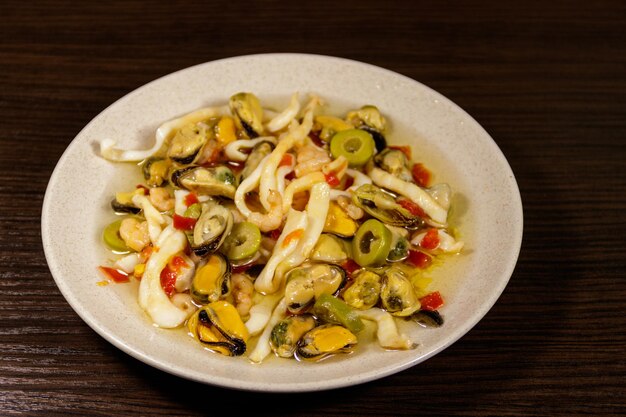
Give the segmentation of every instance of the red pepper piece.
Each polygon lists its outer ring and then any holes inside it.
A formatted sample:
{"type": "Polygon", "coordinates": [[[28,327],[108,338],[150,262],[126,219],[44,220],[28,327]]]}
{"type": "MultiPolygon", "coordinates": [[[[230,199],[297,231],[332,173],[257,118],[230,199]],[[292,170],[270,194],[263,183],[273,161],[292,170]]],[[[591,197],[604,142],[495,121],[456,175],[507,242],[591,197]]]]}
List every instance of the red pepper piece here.
{"type": "Polygon", "coordinates": [[[124,283],[130,281],[128,274],[123,271],[118,270],[113,268],[102,266],[98,266],[99,270],[108,278],[112,280],[117,283],[124,283]]]}
{"type": "Polygon", "coordinates": [[[421,268],[425,268],[430,265],[432,261],[431,257],[427,255],[420,251],[413,250],[409,250],[409,255],[407,261],[416,267],[421,268]]]}
{"type": "Polygon", "coordinates": [[[437,229],[431,227],[426,233],[426,234],[421,241],[420,244],[421,247],[428,250],[433,250],[437,248],[440,243],[439,235],[437,229]]]}
{"type": "Polygon", "coordinates": [[[421,304],[421,310],[434,311],[438,309],[444,305],[443,299],[438,290],[434,292],[430,293],[419,300],[421,304]]]}
{"type": "Polygon", "coordinates": [[[195,193],[189,193],[189,194],[185,196],[184,202],[187,207],[191,206],[191,205],[199,202],[199,201],[195,193]]]}
{"type": "Polygon", "coordinates": [[[197,221],[197,219],[180,216],[174,213],[173,218],[173,223],[175,228],[179,230],[189,231],[193,230],[195,225],[197,221]]]}
{"type": "Polygon", "coordinates": [[[413,178],[417,185],[424,187],[428,187],[430,183],[432,177],[431,173],[424,165],[420,163],[415,163],[412,168],[412,174],[413,178]]]}
{"type": "Polygon", "coordinates": [[[361,269],[361,266],[357,264],[354,260],[350,259],[349,259],[342,263],[341,266],[346,272],[351,279],[357,270],[361,269]]]}
{"type": "Polygon", "coordinates": [[[160,282],[162,287],[166,294],[170,297],[175,293],[175,287],[177,276],[177,272],[171,268],[169,264],[161,271],[160,277],[160,282]]]}
{"type": "Polygon", "coordinates": [[[325,174],[325,179],[328,184],[332,187],[335,187],[340,184],[340,180],[339,180],[334,172],[330,172],[327,174],[325,174]]]}
{"type": "Polygon", "coordinates": [[[414,215],[423,218],[427,217],[427,216],[423,209],[420,207],[415,203],[407,199],[399,199],[397,202],[398,204],[413,214],[414,215]]]}

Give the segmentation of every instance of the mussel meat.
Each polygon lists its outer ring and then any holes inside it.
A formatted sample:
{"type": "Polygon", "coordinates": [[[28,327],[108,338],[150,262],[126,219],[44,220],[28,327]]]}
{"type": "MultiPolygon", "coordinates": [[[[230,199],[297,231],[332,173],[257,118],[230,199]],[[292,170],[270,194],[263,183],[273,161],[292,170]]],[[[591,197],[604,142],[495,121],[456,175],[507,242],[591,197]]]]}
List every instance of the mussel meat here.
{"type": "Polygon", "coordinates": [[[313,249],[310,258],[315,261],[336,264],[340,264],[347,260],[349,256],[350,242],[340,238],[332,234],[322,233],[313,249]]]}
{"type": "Polygon", "coordinates": [[[404,227],[413,229],[423,224],[423,220],[406,209],[396,202],[393,196],[372,184],[364,184],[357,189],[352,197],[354,203],[372,216],[389,225],[404,227]]]}
{"type": "Polygon", "coordinates": [[[381,289],[381,299],[383,307],[394,316],[403,317],[409,316],[420,309],[421,305],[414,289],[413,285],[401,268],[391,267],[385,273],[383,277],[381,289]]]}
{"type": "Polygon", "coordinates": [[[358,128],[368,131],[374,139],[377,151],[380,152],[387,147],[385,136],[386,124],[386,120],[377,107],[372,105],[366,105],[358,109],[348,113],[346,119],[349,123],[358,128]]]}
{"type": "Polygon", "coordinates": [[[346,273],[342,268],[336,265],[321,263],[301,266],[293,269],[286,274],[286,280],[285,297],[289,311],[294,314],[298,314],[302,312],[314,303],[316,298],[323,294],[336,294],[346,281],[346,273]]]}
{"type": "Polygon", "coordinates": [[[259,99],[252,93],[241,92],[232,96],[229,101],[229,106],[237,124],[238,128],[242,129],[249,138],[255,138],[259,136],[263,133],[263,123],[262,125],[263,111],[259,99]]]}
{"type": "Polygon", "coordinates": [[[290,316],[277,323],[272,330],[270,338],[270,345],[275,353],[280,357],[288,358],[293,356],[296,350],[299,341],[303,335],[315,327],[317,323],[314,317],[308,313],[303,315],[290,316]]]}
{"type": "Polygon", "coordinates": [[[142,166],[142,170],[144,178],[149,186],[156,187],[163,185],[167,182],[168,172],[172,163],[169,159],[165,159],[154,157],[152,157],[145,160],[142,166]]]}
{"type": "Polygon", "coordinates": [[[172,139],[167,154],[169,158],[181,164],[189,164],[193,162],[198,154],[204,146],[214,135],[214,129],[210,126],[204,123],[192,123],[182,127],[172,139]]]}
{"type": "Polygon", "coordinates": [[[365,310],[373,307],[379,302],[382,284],[382,278],[377,274],[368,270],[361,270],[354,278],[353,283],[343,291],[342,297],[347,304],[356,309],[365,310]]]}
{"type": "Polygon", "coordinates": [[[202,257],[217,250],[231,231],[233,224],[233,216],[231,210],[219,204],[215,200],[210,200],[202,204],[202,211],[196,223],[192,232],[187,234],[192,249],[196,255],[202,257]]]}
{"type": "Polygon", "coordinates": [[[231,266],[227,259],[220,253],[213,253],[208,258],[205,264],[197,269],[193,278],[190,291],[193,298],[199,303],[204,304],[217,301],[221,298],[226,297],[230,292],[230,288],[231,266]]]}
{"type": "Polygon", "coordinates": [[[398,149],[387,148],[375,156],[374,159],[375,164],[387,172],[404,181],[410,182],[414,182],[412,174],[409,168],[409,161],[405,153],[398,149]]]}
{"type": "Polygon", "coordinates": [[[273,151],[275,147],[274,143],[267,141],[263,141],[256,144],[253,148],[250,154],[246,160],[245,166],[242,171],[240,181],[242,181],[250,175],[258,166],[263,159],[273,151]]]}
{"type": "Polygon", "coordinates": [[[229,356],[239,356],[245,353],[249,334],[247,329],[235,307],[226,301],[216,301],[201,308],[191,316],[187,323],[188,330],[192,336],[201,342],[204,346],[213,351],[229,356]]]}
{"type": "Polygon", "coordinates": [[[171,180],[174,185],[180,188],[206,195],[227,197],[232,199],[235,195],[237,184],[236,178],[231,169],[223,165],[211,166],[213,167],[195,166],[191,166],[176,170],[171,174],[171,180]]]}
{"type": "Polygon", "coordinates": [[[296,358],[305,360],[318,361],[338,353],[349,353],[357,343],[357,338],[354,334],[344,327],[336,324],[326,324],[314,328],[306,333],[299,342],[296,351],[296,358]]]}

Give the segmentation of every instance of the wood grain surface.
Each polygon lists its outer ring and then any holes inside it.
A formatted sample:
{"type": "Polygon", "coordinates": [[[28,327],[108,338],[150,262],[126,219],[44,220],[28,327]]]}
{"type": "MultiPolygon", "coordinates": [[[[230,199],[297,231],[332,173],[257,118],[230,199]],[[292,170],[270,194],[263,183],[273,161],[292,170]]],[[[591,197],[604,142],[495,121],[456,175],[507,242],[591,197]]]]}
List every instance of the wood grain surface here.
{"type": "Polygon", "coordinates": [[[0,415],[58,416],[187,416],[240,414],[244,403],[253,407],[250,415],[397,416],[430,415],[495,416],[626,415],[626,169],[626,3],[622,1],[558,2],[543,1],[521,2],[394,2],[216,2],[68,1],[34,2],[0,1],[0,353],[0,415]],[[198,384],[163,373],[130,357],[105,341],[81,320],[58,291],[45,261],[40,234],[41,208],[47,182],[61,154],[84,125],[115,100],[153,79],[192,65],[231,56],[266,52],[304,52],[338,56],[364,61],[404,74],[437,90],[464,108],[490,133],[511,164],[521,190],[525,219],[524,238],[519,261],[510,283],[495,306],[478,325],[454,345],[418,366],[370,383],[326,392],[284,395],[239,392],[198,384]]]}

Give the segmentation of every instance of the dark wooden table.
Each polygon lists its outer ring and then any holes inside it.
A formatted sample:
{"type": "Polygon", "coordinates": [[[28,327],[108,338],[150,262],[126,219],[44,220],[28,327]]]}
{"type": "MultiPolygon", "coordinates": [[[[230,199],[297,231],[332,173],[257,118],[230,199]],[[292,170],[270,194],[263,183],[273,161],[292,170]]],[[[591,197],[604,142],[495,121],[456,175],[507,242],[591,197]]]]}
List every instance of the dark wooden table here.
{"type": "Polygon", "coordinates": [[[245,404],[254,407],[250,415],[396,416],[405,415],[626,415],[626,169],[626,4],[622,1],[559,2],[514,2],[486,1],[454,4],[446,2],[309,2],[287,7],[283,2],[201,2],[193,3],[118,1],[86,2],[29,2],[4,0],[0,5],[0,375],[0,415],[116,415],[237,415],[245,404]],[[233,391],[186,381],[149,367],[108,344],[79,318],[58,291],[45,261],[40,234],[41,206],[48,179],[63,151],[86,123],[119,97],[156,78],[188,66],[224,57],[265,52],[304,52],[339,56],[367,62],[407,75],[441,92],[473,115],[493,137],[510,162],[521,190],[525,219],[524,239],[517,268],[498,303],[474,329],[445,351],[415,367],[380,380],[348,388],[308,394],[276,395],[233,391]]]}

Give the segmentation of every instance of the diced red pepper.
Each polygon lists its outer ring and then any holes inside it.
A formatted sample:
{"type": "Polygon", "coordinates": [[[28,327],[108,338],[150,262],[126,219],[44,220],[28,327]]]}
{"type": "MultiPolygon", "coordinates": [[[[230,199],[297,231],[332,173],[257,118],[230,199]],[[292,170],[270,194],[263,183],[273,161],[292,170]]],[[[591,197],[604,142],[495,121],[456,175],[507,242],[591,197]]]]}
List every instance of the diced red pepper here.
{"type": "Polygon", "coordinates": [[[358,270],[361,269],[361,266],[357,264],[354,260],[350,259],[348,259],[343,263],[341,265],[342,267],[346,272],[350,278],[352,278],[354,273],[358,270]]]}
{"type": "Polygon", "coordinates": [[[414,215],[423,218],[427,217],[427,216],[423,209],[415,203],[410,200],[406,199],[399,199],[397,202],[398,204],[410,212],[414,215]]]}
{"type": "Polygon", "coordinates": [[[186,261],[180,256],[174,256],[170,262],[171,267],[176,271],[179,272],[181,268],[184,268],[188,266],[186,261]]]}
{"type": "Polygon", "coordinates": [[[420,242],[420,246],[425,249],[430,250],[434,250],[439,246],[440,242],[438,231],[434,228],[430,228],[420,242]]]}
{"type": "Polygon", "coordinates": [[[278,240],[278,239],[282,233],[282,229],[274,229],[268,233],[270,238],[275,239],[273,240],[278,240]]]}
{"type": "Polygon", "coordinates": [[[175,228],[179,230],[189,231],[193,230],[195,225],[197,221],[197,219],[182,216],[175,214],[173,216],[173,223],[175,228]]]}
{"type": "Polygon", "coordinates": [[[290,181],[294,180],[296,178],[295,173],[295,171],[292,171],[285,175],[285,179],[289,180],[290,181]]]}
{"type": "Polygon", "coordinates": [[[293,164],[294,160],[294,159],[293,155],[289,153],[285,153],[282,158],[278,166],[279,167],[286,166],[290,166],[293,164]]]}
{"type": "Polygon", "coordinates": [[[325,178],[326,182],[332,187],[335,187],[340,184],[340,180],[339,179],[334,172],[330,172],[327,174],[325,174],[325,178]]]}
{"type": "Polygon", "coordinates": [[[314,144],[319,147],[323,147],[325,142],[315,133],[314,132],[310,132],[309,135],[309,137],[314,144]]]}
{"type": "Polygon", "coordinates": [[[424,187],[428,187],[430,183],[431,179],[431,173],[424,165],[420,163],[415,163],[412,168],[412,174],[413,178],[417,185],[424,187]]]}
{"type": "Polygon", "coordinates": [[[177,277],[177,272],[171,268],[169,264],[161,271],[160,278],[160,282],[163,289],[166,294],[170,297],[174,294],[175,290],[175,286],[177,277]]]}
{"type": "Polygon", "coordinates": [[[444,305],[443,299],[438,290],[434,292],[430,293],[425,296],[419,300],[421,304],[421,310],[434,311],[438,309],[444,305]]]}
{"type": "Polygon", "coordinates": [[[194,193],[190,193],[185,196],[184,202],[187,207],[199,202],[197,195],[194,193]]]}
{"type": "Polygon", "coordinates": [[[393,149],[398,150],[404,153],[407,157],[410,162],[412,159],[412,151],[410,146],[389,146],[390,149],[393,149]]]}
{"type": "Polygon", "coordinates": [[[117,283],[124,283],[130,281],[128,274],[123,271],[108,267],[102,266],[98,266],[99,270],[108,278],[112,280],[117,283]]]}
{"type": "Polygon", "coordinates": [[[354,178],[348,175],[345,175],[342,179],[344,183],[342,187],[340,187],[344,190],[346,190],[354,184],[354,178]]]}
{"type": "Polygon", "coordinates": [[[411,264],[416,267],[421,268],[425,268],[430,265],[432,261],[431,257],[420,251],[413,250],[409,250],[409,254],[407,260],[411,264]]]}

